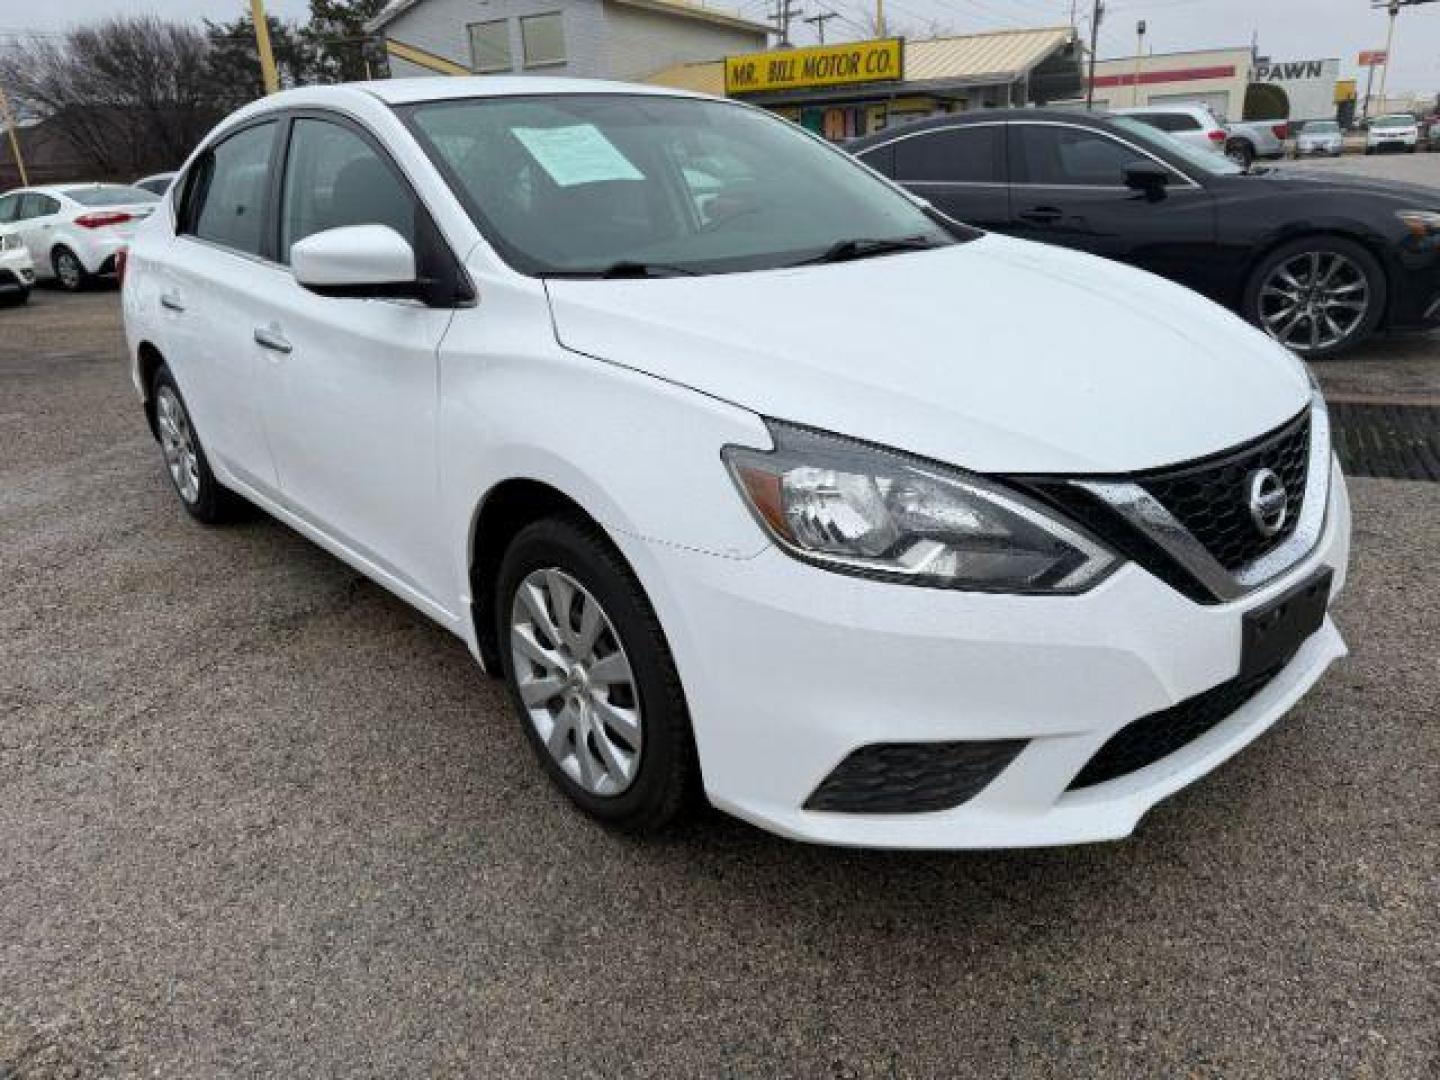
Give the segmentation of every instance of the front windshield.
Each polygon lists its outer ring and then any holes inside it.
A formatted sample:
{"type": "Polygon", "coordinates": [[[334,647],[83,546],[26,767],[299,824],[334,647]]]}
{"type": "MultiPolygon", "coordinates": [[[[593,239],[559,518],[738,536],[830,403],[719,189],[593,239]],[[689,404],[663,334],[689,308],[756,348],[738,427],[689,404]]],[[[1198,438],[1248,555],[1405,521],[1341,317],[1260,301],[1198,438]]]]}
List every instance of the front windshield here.
{"type": "Polygon", "coordinates": [[[1408,114],[1397,114],[1383,116],[1374,121],[1374,126],[1383,126],[1387,127],[1402,126],[1408,126],[1416,123],[1415,118],[1408,114]]]}
{"type": "Polygon", "coordinates": [[[847,241],[898,241],[915,246],[952,244],[957,236],[867,170],[783,120],[757,110],[722,102],[661,96],[588,94],[481,98],[423,103],[407,110],[411,126],[487,236],[517,269],[532,274],[601,274],[625,266],[657,267],[674,273],[711,273],[767,269],[818,258],[847,241]]]}
{"type": "Polygon", "coordinates": [[[1216,151],[1200,148],[1142,122],[1126,116],[1111,116],[1110,120],[1131,140],[1151,149],[1156,149],[1182,159],[1189,168],[1206,176],[1227,176],[1242,174],[1246,170],[1216,151]]]}
{"type": "Polygon", "coordinates": [[[1336,133],[1340,130],[1337,123],[1333,121],[1315,121],[1304,126],[1303,132],[1307,134],[1327,134],[1336,133]]]}

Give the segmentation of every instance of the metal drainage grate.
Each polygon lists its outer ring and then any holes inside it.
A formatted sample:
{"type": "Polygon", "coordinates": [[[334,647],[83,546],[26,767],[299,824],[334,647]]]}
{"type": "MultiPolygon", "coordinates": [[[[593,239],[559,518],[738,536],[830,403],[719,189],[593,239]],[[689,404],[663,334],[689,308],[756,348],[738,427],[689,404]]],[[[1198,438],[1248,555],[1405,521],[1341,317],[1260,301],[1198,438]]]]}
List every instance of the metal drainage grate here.
{"type": "Polygon", "coordinates": [[[1346,475],[1391,479],[1440,482],[1440,407],[1354,402],[1336,402],[1329,405],[1335,449],[1346,475]]]}

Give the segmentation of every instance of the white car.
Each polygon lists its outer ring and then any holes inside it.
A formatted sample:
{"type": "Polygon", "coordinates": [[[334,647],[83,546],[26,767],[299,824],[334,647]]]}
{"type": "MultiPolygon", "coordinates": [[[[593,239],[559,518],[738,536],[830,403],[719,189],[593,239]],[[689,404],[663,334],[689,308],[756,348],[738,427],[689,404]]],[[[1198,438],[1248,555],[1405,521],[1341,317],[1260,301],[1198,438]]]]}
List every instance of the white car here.
{"type": "Polygon", "coordinates": [[[1303,156],[1321,155],[1335,157],[1341,156],[1343,149],[1344,134],[1338,122],[1329,120],[1319,120],[1306,123],[1300,131],[1296,139],[1296,156],[1303,156]]]}
{"type": "Polygon", "coordinates": [[[65,289],[73,291],[83,288],[95,277],[114,273],[116,254],[126,246],[135,226],[153,213],[160,199],[153,193],[129,186],[112,184],[75,184],[17,189],[0,196],[0,234],[18,237],[31,253],[39,280],[55,279],[65,289]]]}
{"type": "Polygon", "coordinates": [[[1058,844],[1123,837],[1153,804],[1211,770],[1274,724],[1346,649],[1327,611],[1345,578],[1351,519],[1322,398],[1293,354],[1215,305],[1161,279],[1094,257],[982,233],[946,219],[802,128],[750,105],[665,90],[583,80],[461,77],[295,89],[249,105],[216,128],[181,173],[175,201],[135,234],[121,295],[133,379],[180,502],[198,521],[221,522],[243,497],[301,532],[452,631],[508,687],[517,718],[548,775],[582,809],[636,832],[661,827],[701,789],[715,805],[785,836],[852,846],[947,848],[1058,844]],[[705,161],[703,194],[685,175],[705,161]]]}
{"type": "Polygon", "coordinates": [[[28,299],[35,280],[34,265],[28,251],[18,237],[0,232],[0,304],[24,304],[28,299]]]}
{"type": "Polygon", "coordinates": [[[1225,125],[1205,106],[1197,104],[1177,104],[1168,106],[1150,106],[1114,109],[1110,111],[1115,115],[1129,116],[1158,129],[1189,145],[1225,154],[1228,136],[1225,125]]]}
{"type": "Polygon", "coordinates": [[[1380,117],[1370,121],[1367,132],[1366,154],[1372,154],[1392,150],[1415,153],[1419,139],[1419,123],[1414,116],[1407,114],[1395,114],[1380,117]]]}

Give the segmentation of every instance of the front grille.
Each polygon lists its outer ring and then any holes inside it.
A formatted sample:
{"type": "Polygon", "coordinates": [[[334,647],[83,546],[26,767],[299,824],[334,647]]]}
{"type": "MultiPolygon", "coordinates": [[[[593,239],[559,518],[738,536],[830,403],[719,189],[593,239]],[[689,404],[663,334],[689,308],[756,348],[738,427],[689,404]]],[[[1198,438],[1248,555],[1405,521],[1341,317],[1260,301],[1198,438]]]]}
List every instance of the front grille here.
{"type": "Polygon", "coordinates": [[[1278,667],[1250,677],[1233,679],[1169,708],[1138,719],[1122,728],[1103,745],[1071,783],[1070,790],[1086,788],[1130,774],[1169,756],[1220,724],[1259,694],[1280,672],[1278,667]]]}
{"type": "Polygon", "coordinates": [[[974,797],[1014,760],[1026,744],[1026,740],[998,740],[981,742],[944,742],[873,744],[854,750],[825,778],[803,805],[806,810],[854,813],[918,813],[952,809],[974,797]]]}
{"type": "Polygon", "coordinates": [[[1232,571],[1241,569],[1283,543],[1294,530],[1301,514],[1308,468],[1310,433],[1309,411],[1285,427],[1241,449],[1182,468],[1149,473],[1136,480],[1197,538],[1220,564],[1232,571]],[[1273,536],[1263,536],[1252,519],[1248,504],[1249,478],[1259,469],[1272,469],[1284,484],[1287,495],[1287,512],[1283,528],[1273,536]]]}

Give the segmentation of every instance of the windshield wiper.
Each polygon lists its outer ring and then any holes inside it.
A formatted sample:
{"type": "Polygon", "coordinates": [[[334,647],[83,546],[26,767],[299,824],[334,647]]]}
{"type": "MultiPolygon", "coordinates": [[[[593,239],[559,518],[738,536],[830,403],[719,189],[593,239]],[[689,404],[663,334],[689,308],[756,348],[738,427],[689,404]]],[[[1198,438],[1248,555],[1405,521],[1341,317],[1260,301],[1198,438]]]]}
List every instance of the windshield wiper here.
{"type": "Polygon", "coordinates": [[[806,265],[843,262],[900,252],[931,249],[940,245],[924,235],[884,239],[874,238],[859,238],[845,239],[832,244],[819,255],[793,264],[797,266],[806,265]]]}
{"type": "Polygon", "coordinates": [[[644,262],[632,260],[620,260],[599,268],[578,270],[562,270],[546,272],[540,276],[560,278],[596,278],[611,279],[634,278],[659,278],[681,276],[699,276],[702,272],[694,269],[669,264],[644,262]]]}

